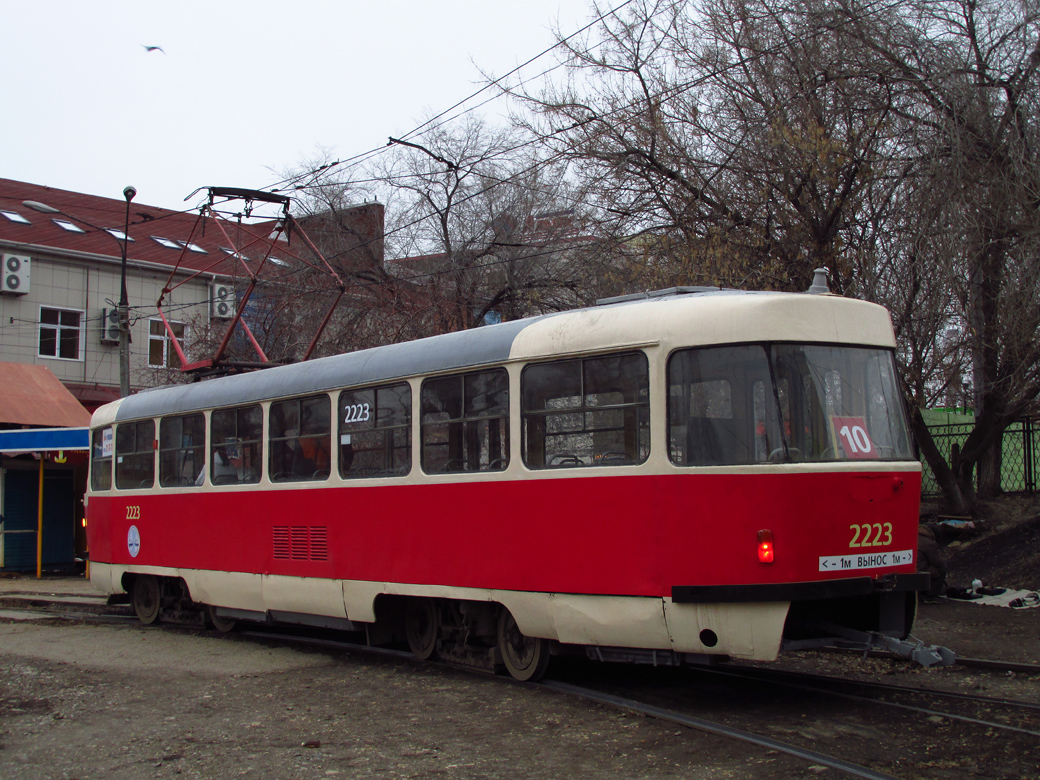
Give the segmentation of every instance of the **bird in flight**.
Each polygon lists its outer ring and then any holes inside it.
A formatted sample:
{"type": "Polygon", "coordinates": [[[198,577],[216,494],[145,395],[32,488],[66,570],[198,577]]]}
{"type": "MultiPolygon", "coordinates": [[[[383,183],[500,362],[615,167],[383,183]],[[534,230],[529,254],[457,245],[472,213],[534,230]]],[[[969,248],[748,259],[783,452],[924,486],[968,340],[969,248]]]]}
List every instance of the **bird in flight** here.
{"type": "Polygon", "coordinates": [[[158,51],[165,54],[164,50],[158,46],[152,46],[141,44],[146,50],[148,52],[158,51]]]}

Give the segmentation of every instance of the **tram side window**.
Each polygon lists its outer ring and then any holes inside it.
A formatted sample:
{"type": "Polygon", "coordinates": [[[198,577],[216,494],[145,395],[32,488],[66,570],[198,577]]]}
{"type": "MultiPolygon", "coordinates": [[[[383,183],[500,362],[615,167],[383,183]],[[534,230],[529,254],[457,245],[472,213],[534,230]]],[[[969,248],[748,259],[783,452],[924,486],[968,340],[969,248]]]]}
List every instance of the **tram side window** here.
{"type": "Polygon", "coordinates": [[[448,473],[504,470],[508,464],[508,374],[503,368],[487,371],[443,377],[424,381],[421,391],[421,443],[422,469],[428,473],[448,473]]]}
{"type": "Polygon", "coordinates": [[[269,451],[271,480],[277,482],[290,481],[323,480],[330,476],[331,442],[331,400],[326,394],[272,403],[270,410],[269,451]]]}
{"type": "Polygon", "coordinates": [[[114,446],[112,427],[92,431],[90,474],[91,472],[91,488],[96,491],[109,490],[112,486],[112,466],[114,446]]]}
{"type": "Polygon", "coordinates": [[[411,463],[411,387],[406,383],[390,386],[343,391],[338,398],[340,448],[339,467],[340,475],[345,478],[387,477],[408,474],[411,463]]]}
{"type": "Polygon", "coordinates": [[[159,455],[160,471],[160,486],[169,487],[201,485],[203,480],[205,465],[205,415],[200,413],[163,418],[160,422],[160,451],[159,455]]]}
{"type": "Polygon", "coordinates": [[[120,489],[129,489],[150,488],[154,485],[155,462],[155,425],[153,420],[124,423],[116,427],[115,469],[116,487],[120,489]]]}
{"type": "Polygon", "coordinates": [[[780,458],[783,452],[766,353],[762,346],[750,346],[701,348],[678,351],[668,361],[668,407],[669,457],[675,465],[698,466],[747,464],[780,458]]]}
{"type": "Polygon", "coordinates": [[[263,414],[260,405],[216,410],[211,413],[211,436],[210,471],[212,483],[216,485],[239,484],[249,484],[259,482],[261,476],[263,423],[263,414]]]}
{"type": "Polygon", "coordinates": [[[649,421],[650,415],[648,361],[642,352],[568,360],[527,366],[522,375],[522,447],[525,465],[533,469],[590,466],[632,465],[644,462],[649,454],[650,444],[649,421]]]}

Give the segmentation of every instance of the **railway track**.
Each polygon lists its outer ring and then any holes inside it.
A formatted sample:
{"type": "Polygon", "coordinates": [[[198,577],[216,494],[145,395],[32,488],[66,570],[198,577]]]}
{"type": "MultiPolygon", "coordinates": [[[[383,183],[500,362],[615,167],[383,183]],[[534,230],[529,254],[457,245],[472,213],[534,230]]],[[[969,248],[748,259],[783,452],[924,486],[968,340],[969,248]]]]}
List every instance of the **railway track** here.
{"type": "MultiPolygon", "coordinates": [[[[539,684],[542,688],[743,742],[758,750],[787,754],[813,767],[827,767],[856,778],[945,777],[955,768],[988,766],[981,777],[1033,777],[1040,765],[1040,703],[952,691],[742,666],[665,669],[561,661],[550,678],[539,684]]],[[[53,604],[43,599],[0,599],[0,612],[19,613],[27,617],[111,623],[136,623],[129,610],[102,606],[53,604]]],[[[411,652],[376,648],[306,631],[270,631],[262,629],[236,632],[241,639],[294,644],[414,661],[411,652]]],[[[986,675],[1027,674],[1040,676],[1040,667],[968,660],[966,664],[986,675]]],[[[503,684],[520,684],[503,677],[503,684]]]]}
{"type": "MultiPolygon", "coordinates": [[[[778,739],[797,749],[821,753],[888,776],[938,777],[955,776],[1008,778],[1040,776],[1040,704],[1033,700],[989,696],[917,685],[896,685],[842,678],[733,666],[705,669],[634,671],[607,675],[591,667],[580,672],[577,685],[609,696],[621,696],[655,708],[778,739]]],[[[1001,670],[990,669],[986,674],[999,675],[1001,670]]],[[[948,670],[945,677],[963,672],[948,670]]],[[[836,764],[818,761],[827,766],[842,768],[836,764]]],[[[1040,675],[1040,668],[1033,668],[1032,675],[1040,675]]]]}
{"type": "MultiPolygon", "coordinates": [[[[779,670],[755,668],[754,669],[714,670],[715,674],[726,674],[739,679],[765,681],[774,685],[836,697],[860,703],[870,703],[907,710],[928,717],[935,716],[1014,733],[1018,733],[1040,738],[1040,702],[1012,700],[1007,698],[940,690],[924,686],[912,687],[872,681],[857,680],[805,673],[795,673],[779,670]]],[[[1022,671],[1026,665],[1020,664],[1003,665],[998,662],[985,661],[986,667],[1001,672],[1022,671]]],[[[1032,667],[1031,673],[1040,676],[1040,667],[1032,667]]]]}

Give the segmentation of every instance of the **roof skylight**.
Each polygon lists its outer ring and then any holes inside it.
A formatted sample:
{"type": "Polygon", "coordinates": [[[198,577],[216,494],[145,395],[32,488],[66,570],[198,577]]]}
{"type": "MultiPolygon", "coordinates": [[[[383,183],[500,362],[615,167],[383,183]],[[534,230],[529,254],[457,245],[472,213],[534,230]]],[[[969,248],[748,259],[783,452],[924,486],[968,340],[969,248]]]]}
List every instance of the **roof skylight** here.
{"type": "Polygon", "coordinates": [[[122,230],[114,229],[103,229],[108,233],[118,240],[127,240],[133,243],[134,239],[126,235],[122,230]]]}
{"type": "Polygon", "coordinates": [[[6,217],[10,221],[18,223],[31,225],[32,223],[26,218],[16,212],[7,210],[0,210],[0,214],[6,217]]]}
{"type": "Polygon", "coordinates": [[[151,238],[161,245],[167,248],[178,250],[182,248],[181,244],[176,241],[162,237],[153,235],[151,238]]]}
{"type": "Polygon", "coordinates": [[[53,218],[52,221],[58,226],[69,232],[80,233],[85,233],[86,231],[80,227],[69,221],[61,219],[53,218]]]}
{"type": "Polygon", "coordinates": [[[182,247],[187,247],[190,251],[203,254],[208,254],[207,250],[194,243],[179,241],[178,240],[178,244],[182,247]]]}

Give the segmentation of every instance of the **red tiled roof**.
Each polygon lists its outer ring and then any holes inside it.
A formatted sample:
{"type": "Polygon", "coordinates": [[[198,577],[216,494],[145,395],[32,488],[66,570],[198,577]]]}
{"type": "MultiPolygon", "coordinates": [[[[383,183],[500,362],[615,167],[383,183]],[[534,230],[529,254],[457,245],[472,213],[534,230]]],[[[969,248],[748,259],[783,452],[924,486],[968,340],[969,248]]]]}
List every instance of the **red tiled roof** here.
{"type": "MultiPolygon", "coordinates": [[[[103,231],[108,228],[123,231],[126,219],[126,200],[108,198],[0,178],[0,211],[14,212],[32,224],[13,221],[0,213],[0,242],[13,242],[67,251],[88,253],[116,258],[121,258],[121,240],[103,231]],[[67,219],[61,214],[40,213],[23,205],[24,200],[40,202],[87,223],[68,220],[87,232],[71,232],[54,223],[54,219],[67,219]]],[[[221,247],[242,248],[254,240],[229,222],[224,222],[224,234],[211,217],[200,221],[198,211],[181,212],[150,206],[135,200],[130,203],[128,259],[172,266],[193,270],[209,270],[215,273],[233,273],[233,267],[221,247]],[[162,246],[153,236],[177,242],[190,242],[205,250],[205,254],[162,246]],[[228,238],[237,243],[239,247],[229,247],[228,238]]],[[[276,223],[268,221],[250,224],[246,228],[250,233],[266,238],[276,223]]],[[[266,252],[266,245],[255,244],[243,252],[250,257],[262,257],[266,252]]],[[[285,256],[285,252],[275,252],[277,256],[285,256]]],[[[292,252],[303,248],[292,246],[292,252]]]]}
{"type": "Polygon", "coordinates": [[[1,362],[0,367],[0,423],[23,425],[34,427],[84,427],[90,424],[91,415],[47,367],[29,364],[1,362]]]}

